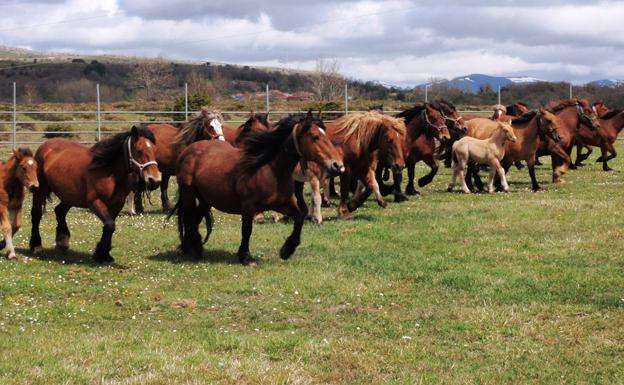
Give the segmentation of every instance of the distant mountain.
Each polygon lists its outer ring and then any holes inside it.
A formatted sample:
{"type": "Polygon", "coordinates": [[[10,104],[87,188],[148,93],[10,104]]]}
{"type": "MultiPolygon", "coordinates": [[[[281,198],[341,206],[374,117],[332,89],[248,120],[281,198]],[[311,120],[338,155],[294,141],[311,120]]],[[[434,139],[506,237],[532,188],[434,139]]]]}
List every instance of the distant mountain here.
{"type": "Polygon", "coordinates": [[[624,85],[624,80],[606,79],[603,79],[594,81],[588,83],[588,85],[592,86],[603,87],[608,87],[612,88],[624,85]]]}
{"type": "MultiPolygon", "coordinates": [[[[513,84],[524,84],[540,82],[546,81],[544,80],[532,77],[499,77],[480,74],[473,74],[465,76],[459,77],[449,80],[436,81],[435,84],[445,84],[450,87],[468,92],[477,93],[482,88],[489,86],[493,90],[497,90],[499,86],[504,87],[513,84]]],[[[417,86],[420,87],[424,87],[430,83],[417,86]]]]}

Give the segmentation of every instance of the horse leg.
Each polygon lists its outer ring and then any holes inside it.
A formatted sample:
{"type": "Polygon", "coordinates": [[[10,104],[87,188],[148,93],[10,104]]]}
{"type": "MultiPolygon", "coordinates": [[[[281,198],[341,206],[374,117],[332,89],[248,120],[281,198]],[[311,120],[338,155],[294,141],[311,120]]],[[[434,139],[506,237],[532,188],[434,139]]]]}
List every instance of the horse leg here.
{"type": "Polygon", "coordinates": [[[179,192],[178,227],[181,243],[181,247],[183,254],[192,256],[195,259],[200,259],[203,252],[203,248],[199,231],[199,225],[202,219],[202,210],[209,210],[209,208],[201,205],[197,208],[197,200],[195,194],[190,188],[181,186],[179,192]]]}
{"type": "Polygon", "coordinates": [[[406,166],[408,173],[408,180],[407,185],[405,191],[406,195],[417,195],[420,193],[414,188],[415,168],[415,162],[411,161],[407,161],[409,162],[406,162],[406,166]]]}
{"type": "Polygon", "coordinates": [[[346,173],[340,174],[340,202],[338,210],[338,215],[339,219],[351,219],[352,216],[348,208],[347,202],[350,190],[351,180],[351,175],[346,173]]]}
{"type": "Polygon", "coordinates": [[[395,203],[400,203],[408,200],[408,197],[404,194],[401,192],[402,176],[403,176],[402,171],[397,171],[393,173],[393,181],[394,199],[395,203]]]}
{"type": "Polygon", "coordinates": [[[294,221],[293,231],[286,240],[280,250],[280,256],[284,261],[290,258],[300,243],[300,238],[304,220],[304,215],[295,204],[292,200],[291,202],[281,209],[283,213],[290,216],[294,221]]]}
{"type": "Polygon", "coordinates": [[[462,190],[465,193],[470,194],[471,192],[466,183],[465,171],[464,171],[466,166],[465,161],[464,161],[459,162],[458,160],[457,166],[456,166],[459,179],[461,184],[462,190]]]}
{"type": "Polygon", "coordinates": [[[0,210],[0,229],[2,230],[4,237],[4,241],[7,249],[7,253],[6,255],[8,259],[16,259],[16,256],[12,239],[12,227],[11,223],[9,219],[9,215],[8,211],[6,207],[2,207],[0,210]]]}
{"type": "Polygon", "coordinates": [[[487,185],[488,189],[487,188],[488,193],[492,193],[495,191],[494,186],[494,181],[497,170],[497,168],[492,165],[491,164],[490,169],[489,177],[487,185]]]}
{"type": "Polygon", "coordinates": [[[537,181],[536,175],[535,172],[535,159],[532,159],[527,161],[529,175],[531,180],[532,186],[532,190],[535,192],[542,191],[542,190],[537,181]]]}
{"type": "Polygon", "coordinates": [[[237,253],[240,263],[245,266],[250,265],[254,265],[258,262],[253,258],[251,256],[249,250],[249,240],[251,236],[252,232],[253,224],[254,210],[246,210],[242,215],[242,222],[241,229],[242,237],[240,245],[237,253]]]}
{"type": "Polygon", "coordinates": [[[63,252],[67,251],[69,247],[70,233],[69,229],[66,222],[66,216],[71,207],[62,202],[60,202],[54,209],[56,216],[57,223],[56,234],[56,248],[63,252]]]}
{"type": "Polygon", "coordinates": [[[444,159],[444,164],[445,168],[451,168],[452,166],[453,155],[452,154],[452,147],[453,141],[448,141],[445,146],[446,146],[445,154],[444,159]]]}
{"type": "Polygon", "coordinates": [[[509,192],[509,186],[506,177],[506,169],[501,166],[499,166],[498,171],[497,169],[498,173],[500,180],[500,181],[503,192],[509,192]]]}
{"type": "Polygon", "coordinates": [[[304,182],[296,181],[294,183],[294,194],[296,198],[297,204],[301,212],[306,213],[308,212],[308,208],[306,202],[305,204],[305,199],[303,191],[304,191],[304,182]]]}
{"type": "Polygon", "coordinates": [[[371,188],[375,195],[376,200],[379,206],[383,207],[383,208],[387,207],[387,204],[382,194],[381,193],[379,185],[375,177],[374,171],[373,170],[369,170],[367,174],[366,180],[366,184],[371,188]]]}
{"type": "Polygon", "coordinates": [[[40,188],[36,190],[33,194],[33,202],[31,210],[31,235],[29,243],[29,247],[31,252],[38,252],[42,250],[42,242],[40,232],[40,224],[43,213],[43,209],[45,202],[47,194],[46,187],[40,181],[40,188]]]}
{"type": "Polygon", "coordinates": [[[144,212],[143,197],[143,193],[145,190],[145,184],[142,180],[138,180],[140,181],[137,181],[136,186],[134,190],[134,202],[136,214],[143,214],[144,212]]]}
{"type": "Polygon", "coordinates": [[[456,164],[455,169],[454,167],[451,179],[451,180],[447,188],[447,192],[452,192],[453,189],[456,183],[457,177],[459,174],[458,164],[456,164]]]}
{"type": "Polygon", "coordinates": [[[321,188],[322,186],[321,205],[323,207],[331,207],[330,195],[329,186],[329,178],[325,177],[321,177],[319,181],[321,188]]]}
{"type": "Polygon", "coordinates": [[[515,160],[514,165],[518,170],[522,170],[524,167],[523,163],[520,161],[516,161],[515,160]]]}
{"type": "MultiPolygon", "coordinates": [[[[12,232],[13,237],[18,231],[21,227],[22,223],[22,219],[21,212],[22,208],[20,203],[20,206],[8,210],[9,220],[11,224],[12,232]]],[[[6,240],[2,240],[0,243],[0,249],[4,249],[6,246],[6,240]]]]}
{"type": "Polygon", "coordinates": [[[107,205],[99,199],[96,199],[90,204],[90,208],[104,224],[101,238],[97,245],[93,256],[95,261],[98,263],[112,263],[114,260],[110,254],[112,237],[115,230],[115,222],[109,211],[109,209],[107,205]]]}
{"type": "Polygon", "coordinates": [[[609,167],[607,161],[608,163],[609,158],[607,154],[608,150],[607,146],[603,144],[602,146],[601,144],[601,151],[602,155],[601,157],[603,160],[603,164],[602,166],[603,170],[609,172],[609,171],[613,171],[613,169],[609,167]]]}
{"type": "Polygon", "coordinates": [[[339,195],[336,190],[335,185],[334,177],[329,177],[327,182],[329,189],[329,197],[327,198],[337,198],[340,196],[339,195]]]}
{"type": "Polygon", "coordinates": [[[135,191],[131,190],[125,200],[126,210],[127,213],[132,216],[137,215],[135,207],[135,191]]]}
{"type": "Polygon", "coordinates": [[[389,186],[383,182],[389,179],[389,175],[388,169],[380,166],[375,168],[375,178],[377,182],[380,187],[380,190],[383,196],[386,196],[392,193],[394,189],[394,185],[389,186]]]}
{"type": "Polygon", "coordinates": [[[163,173],[162,176],[160,188],[161,192],[161,200],[162,208],[164,212],[170,212],[173,206],[172,205],[168,196],[168,190],[170,175],[168,174],[163,173]]]}
{"type": "Polygon", "coordinates": [[[433,179],[437,173],[439,168],[437,164],[437,163],[433,157],[429,158],[425,158],[423,161],[430,167],[430,172],[426,175],[422,177],[418,180],[418,183],[419,187],[423,187],[427,185],[432,182],[433,179]]]}
{"type": "Polygon", "coordinates": [[[312,194],[312,203],[311,208],[309,212],[309,216],[312,222],[318,224],[322,224],[321,201],[320,182],[318,178],[311,176],[310,179],[310,183],[312,194]]]}

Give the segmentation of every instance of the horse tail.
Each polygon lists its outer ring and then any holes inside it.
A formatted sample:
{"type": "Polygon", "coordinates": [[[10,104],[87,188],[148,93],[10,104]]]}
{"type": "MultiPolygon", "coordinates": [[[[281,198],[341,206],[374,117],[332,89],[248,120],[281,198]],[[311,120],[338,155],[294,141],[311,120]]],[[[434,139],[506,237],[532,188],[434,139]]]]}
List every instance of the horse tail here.
{"type": "Polygon", "coordinates": [[[44,192],[44,198],[42,202],[42,212],[46,211],[47,202],[52,202],[52,191],[48,187],[48,185],[44,170],[44,158],[41,151],[37,150],[34,157],[38,167],[37,172],[37,176],[39,183],[39,191],[44,192]]]}

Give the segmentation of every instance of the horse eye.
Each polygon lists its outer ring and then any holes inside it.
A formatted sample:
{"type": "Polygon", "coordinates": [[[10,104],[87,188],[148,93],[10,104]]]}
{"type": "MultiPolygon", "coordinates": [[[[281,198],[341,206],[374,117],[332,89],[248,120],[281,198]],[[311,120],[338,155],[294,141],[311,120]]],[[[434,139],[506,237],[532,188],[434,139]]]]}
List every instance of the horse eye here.
{"type": "Polygon", "coordinates": [[[319,140],[320,140],[320,136],[316,135],[313,136],[313,141],[315,141],[315,142],[319,140]]]}

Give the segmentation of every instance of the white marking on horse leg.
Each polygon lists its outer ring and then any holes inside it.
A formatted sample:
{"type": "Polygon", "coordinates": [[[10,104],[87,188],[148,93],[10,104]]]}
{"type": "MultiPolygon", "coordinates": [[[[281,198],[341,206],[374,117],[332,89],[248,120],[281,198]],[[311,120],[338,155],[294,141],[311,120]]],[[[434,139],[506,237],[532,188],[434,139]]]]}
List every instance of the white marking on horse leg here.
{"type": "Polygon", "coordinates": [[[136,215],[136,213],[134,201],[134,195],[135,195],[133,191],[131,191],[126,198],[126,210],[128,214],[132,215],[136,215]]]}
{"type": "Polygon", "coordinates": [[[12,234],[11,225],[7,217],[8,212],[3,212],[1,220],[1,227],[4,234],[8,259],[16,259],[15,251],[12,240],[12,234]]]}
{"type": "Polygon", "coordinates": [[[312,193],[312,204],[310,208],[310,214],[312,221],[318,224],[322,224],[321,204],[320,181],[316,178],[311,178],[310,182],[312,193]]]}
{"type": "Polygon", "coordinates": [[[455,186],[457,177],[459,172],[458,165],[456,164],[453,170],[453,175],[452,173],[451,181],[448,186],[447,191],[451,192],[454,187],[455,186]]]}
{"type": "Polygon", "coordinates": [[[509,191],[509,187],[506,179],[506,175],[504,169],[505,168],[500,167],[498,170],[499,176],[501,180],[501,184],[503,189],[505,192],[509,191]]]}
{"type": "Polygon", "coordinates": [[[373,179],[372,185],[374,194],[377,201],[377,202],[381,204],[381,203],[385,202],[382,194],[381,194],[379,186],[376,180],[377,179],[373,179]]]}

